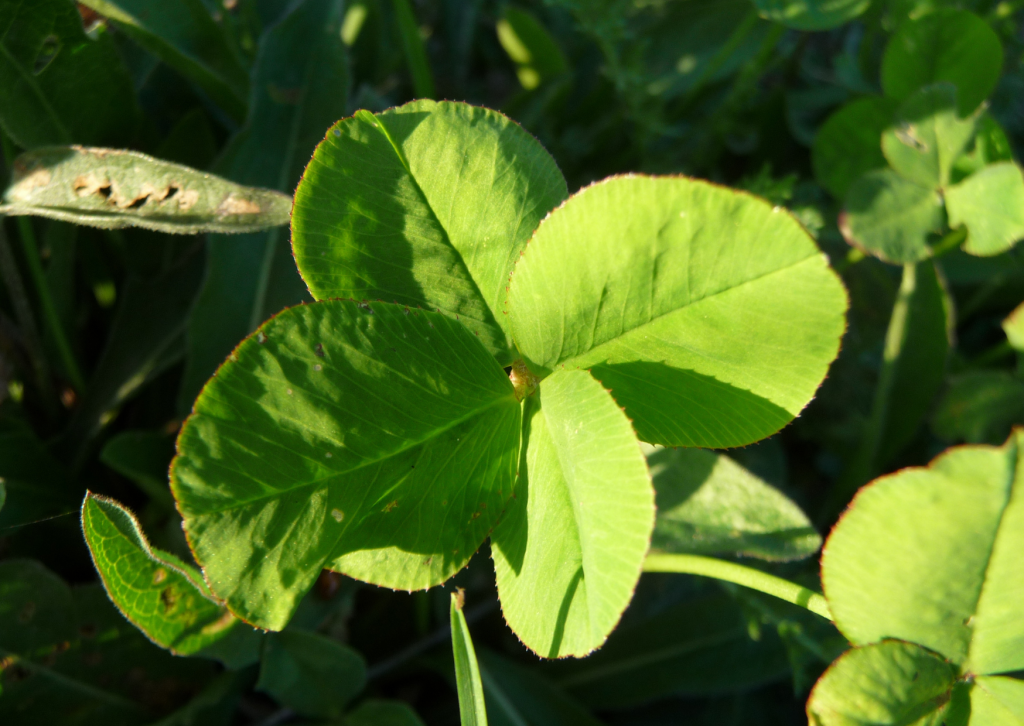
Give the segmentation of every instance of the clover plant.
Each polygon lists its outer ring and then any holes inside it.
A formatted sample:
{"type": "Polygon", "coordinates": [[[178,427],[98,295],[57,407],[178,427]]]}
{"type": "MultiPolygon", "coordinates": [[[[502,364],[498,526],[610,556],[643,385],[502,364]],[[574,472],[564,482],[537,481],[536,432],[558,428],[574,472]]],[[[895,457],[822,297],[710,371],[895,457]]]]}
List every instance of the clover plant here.
{"type": "Polygon", "coordinates": [[[280,629],[323,567],[387,587],[413,590],[443,583],[490,537],[504,615],[523,642],[544,656],[583,655],[600,646],[630,600],[654,524],[653,489],[636,438],[667,445],[737,446],[771,435],[800,412],[823,377],[842,331],[845,293],[813,242],[788,214],[754,198],[687,178],[617,177],[590,186],[568,200],[558,168],[535,140],[500,114],[458,103],[416,102],[382,114],[360,113],[333,126],[315,153],[296,194],[292,233],[297,265],[317,302],[281,312],[241,344],[205,388],[180,436],[171,481],[191,545],[212,589],[238,617],[261,628],[280,629]]]}
{"type": "MultiPolygon", "coordinates": [[[[1014,4],[781,0],[663,3],[547,1],[537,14],[523,4],[447,3],[424,23],[422,3],[369,1],[13,0],[0,3],[0,141],[10,176],[0,207],[0,306],[0,722],[112,726],[250,723],[421,724],[420,717],[373,680],[451,637],[452,660],[421,659],[426,670],[450,677],[463,724],[580,724],[675,697],[688,722],[726,724],[764,716],[766,700],[733,695],[790,676],[811,726],[1024,726],[1024,467],[1024,288],[1016,243],[1024,237],[1024,173],[1013,155],[1021,133],[1006,105],[1020,79],[1019,13],[1014,4]],[[407,604],[420,639],[391,656],[362,655],[386,640],[387,604],[367,632],[348,631],[356,594],[407,604]],[[466,81],[479,63],[522,87],[498,110],[429,96],[482,97],[466,81]],[[81,584],[62,518],[76,512],[99,583],[81,584]],[[509,630],[474,647],[471,627],[497,605],[509,630]],[[79,266],[94,296],[80,313],[73,286],[79,266]],[[453,77],[434,76],[440,42],[423,36],[433,22],[453,77]],[[818,184],[780,176],[809,161],[818,184]],[[356,581],[397,591],[450,590],[429,595],[384,595],[356,581]],[[492,23],[493,42],[472,38],[481,17],[492,23]],[[786,132],[766,121],[784,98],[786,132]],[[516,639],[538,657],[512,661],[516,639]]],[[[454,721],[454,700],[432,716],[454,721]]]]}

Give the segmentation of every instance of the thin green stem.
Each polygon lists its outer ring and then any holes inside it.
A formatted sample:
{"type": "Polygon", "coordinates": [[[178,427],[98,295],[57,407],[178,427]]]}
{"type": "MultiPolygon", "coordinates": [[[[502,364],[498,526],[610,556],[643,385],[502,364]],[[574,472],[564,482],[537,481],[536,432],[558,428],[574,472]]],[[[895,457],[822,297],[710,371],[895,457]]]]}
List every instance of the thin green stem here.
{"type": "Polygon", "coordinates": [[[830,516],[836,514],[859,487],[866,483],[877,473],[878,457],[889,416],[889,405],[896,377],[897,368],[907,339],[907,325],[912,299],[917,286],[917,264],[904,264],[901,283],[893,309],[886,335],[881,367],[870,414],[856,454],[832,490],[825,510],[830,516]]]}
{"type": "Polygon", "coordinates": [[[694,555],[659,553],[651,553],[647,557],[643,567],[644,572],[661,572],[699,575],[733,583],[768,594],[804,608],[831,621],[832,617],[826,600],[821,594],[802,586],[779,577],[749,567],[726,561],[708,557],[694,555]]]}
{"type": "MultiPolygon", "coordinates": [[[[67,375],[79,396],[85,389],[85,381],[71,348],[56,308],[43,268],[30,218],[26,216],[18,216],[17,221],[23,252],[32,282],[41,305],[43,316],[52,336],[67,375]]],[[[13,144],[7,136],[3,134],[3,151],[9,167],[14,157],[13,144]]]]}
{"type": "Polygon", "coordinates": [[[688,108],[692,102],[703,89],[707,83],[721,68],[757,25],[760,16],[752,9],[736,27],[730,36],[703,68],[688,90],[681,104],[683,108],[688,108]]]}
{"type": "Polygon", "coordinates": [[[412,78],[415,93],[418,98],[435,98],[435,87],[424,44],[420,36],[416,17],[408,0],[392,0],[394,12],[404,52],[412,78]]]}
{"type": "Polygon", "coordinates": [[[936,258],[958,248],[966,238],[968,232],[964,226],[948,232],[932,247],[932,257],[936,258]]]}
{"type": "Polygon", "coordinates": [[[85,389],[84,378],[72,351],[59,316],[48,284],[46,280],[30,219],[25,216],[18,216],[17,221],[22,247],[31,278],[41,305],[44,318],[52,336],[65,370],[79,396],[85,389]]]}

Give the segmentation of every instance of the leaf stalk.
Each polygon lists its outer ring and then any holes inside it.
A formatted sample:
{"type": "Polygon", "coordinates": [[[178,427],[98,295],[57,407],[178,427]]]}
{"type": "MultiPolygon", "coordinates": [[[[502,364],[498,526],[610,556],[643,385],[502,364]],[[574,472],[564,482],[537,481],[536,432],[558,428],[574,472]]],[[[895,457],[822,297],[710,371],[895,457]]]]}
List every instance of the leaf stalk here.
{"type": "Polygon", "coordinates": [[[643,567],[643,572],[657,572],[699,575],[733,583],[768,594],[804,608],[828,620],[833,620],[828,604],[823,595],[800,585],[756,569],[719,559],[695,555],[660,553],[655,552],[648,555],[643,567]]]}

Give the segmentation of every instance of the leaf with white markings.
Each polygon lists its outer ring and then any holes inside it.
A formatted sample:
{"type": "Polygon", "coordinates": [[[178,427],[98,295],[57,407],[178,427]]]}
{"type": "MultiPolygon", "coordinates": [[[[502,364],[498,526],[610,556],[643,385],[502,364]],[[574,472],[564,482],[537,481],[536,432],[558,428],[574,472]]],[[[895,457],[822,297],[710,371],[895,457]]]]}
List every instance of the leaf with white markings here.
{"type": "Polygon", "coordinates": [[[21,155],[14,162],[14,175],[10,185],[3,193],[0,215],[34,215],[106,229],[134,226],[175,234],[193,234],[209,231],[228,233],[248,232],[288,224],[292,199],[280,192],[243,186],[210,174],[131,151],[71,146],[39,148],[21,155]]]}

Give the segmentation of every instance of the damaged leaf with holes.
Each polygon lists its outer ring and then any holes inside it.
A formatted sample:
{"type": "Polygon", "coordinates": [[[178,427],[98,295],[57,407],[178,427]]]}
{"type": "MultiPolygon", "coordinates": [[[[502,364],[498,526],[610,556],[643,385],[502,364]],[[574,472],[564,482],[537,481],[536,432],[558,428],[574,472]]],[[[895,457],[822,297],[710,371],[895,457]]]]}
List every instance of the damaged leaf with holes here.
{"type": "Polygon", "coordinates": [[[3,194],[0,215],[35,215],[72,223],[110,229],[134,226],[174,234],[196,234],[202,232],[243,233],[288,224],[292,199],[281,192],[240,185],[210,174],[131,151],[69,146],[39,148],[21,155],[14,162],[12,179],[3,194]]]}

